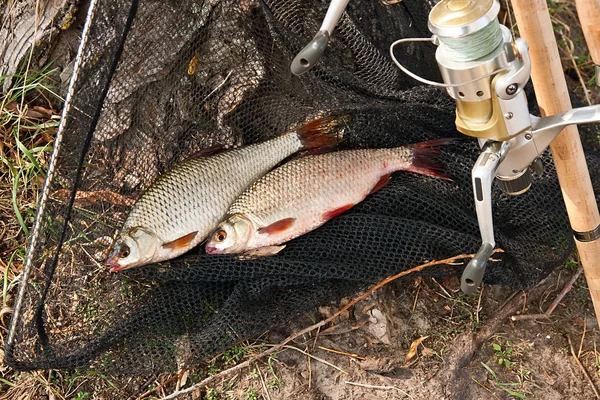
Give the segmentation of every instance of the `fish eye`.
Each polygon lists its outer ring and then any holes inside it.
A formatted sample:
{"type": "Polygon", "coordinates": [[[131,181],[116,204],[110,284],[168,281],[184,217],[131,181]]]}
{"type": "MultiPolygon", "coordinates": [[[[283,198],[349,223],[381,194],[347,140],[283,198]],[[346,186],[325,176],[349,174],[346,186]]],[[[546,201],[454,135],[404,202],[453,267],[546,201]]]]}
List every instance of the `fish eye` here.
{"type": "Polygon", "coordinates": [[[127,258],[130,254],[130,248],[127,246],[123,246],[123,247],[120,252],[119,255],[120,258],[127,258]]]}
{"type": "Polygon", "coordinates": [[[224,241],[227,237],[227,233],[223,230],[219,230],[215,235],[215,240],[218,242],[220,242],[224,241]]]}

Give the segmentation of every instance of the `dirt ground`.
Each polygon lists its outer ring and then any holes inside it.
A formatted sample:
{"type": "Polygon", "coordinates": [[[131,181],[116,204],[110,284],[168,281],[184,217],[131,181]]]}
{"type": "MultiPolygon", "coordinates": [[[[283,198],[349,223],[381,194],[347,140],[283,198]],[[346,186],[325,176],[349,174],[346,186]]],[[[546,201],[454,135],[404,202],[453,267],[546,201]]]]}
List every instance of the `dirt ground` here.
{"type": "MultiPolygon", "coordinates": [[[[247,393],[256,393],[259,399],[482,399],[487,398],[590,399],[595,397],[594,390],[577,362],[578,358],[595,386],[600,383],[600,359],[595,344],[600,338],[597,324],[583,274],[549,319],[512,321],[510,316],[544,312],[576,271],[563,266],[538,287],[527,294],[498,286],[485,286],[482,293],[467,296],[460,293],[458,278],[439,282],[432,279],[421,279],[392,284],[356,306],[352,312],[336,324],[333,332],[311,332],[291,345],[297,349],[284,349],[274,361],[257,363],[232,380],[213,388],[221,397],[250,398],[247,393]],[[419,338],[424,338],[417,347],[417,354],[407,360],[412,343],[419,338]]],[[[288,329],[271,333],[266,338],[267,343],[279,343],[293,330],[288,329]]],[[[321,308],[315,320],[327,316],[338,307],[321,308]]],[[[307,317],[304,326],[311,324],[307,317]]]]}
{"type": "MultiPolygon", "coordinates": [[[[536,288],[526,293],[514,291],[507,287],[486,285],[479,293],[468,296],[460,292],[458,278],[437,281],[430,278],[393,282],[359,303],[322,330],[315,330],[299,337],[273,356],[266,357],[202,390],[181,398],[198,399],[332,399],[512,399],[591,399],[595,397],[593,385],[600,386],[600,355],[596,351],[600,336],[584,277],[580,275],[570,291],[548,319],[511,321],[511,316],[544,312],[577,270],[573,261],[557,270],[536,288]],[[415,355],[408,357],[413,343],[417,344],[415,355]],[[587,372],[587,379],[577,359],[587,372]]],[[[174,392],[178,384],[183,388],[267,349],[270,344],[278,344],[290,334],[331,315],[346,303],[346,298],[340,304],[322,308],[283,329],[271,332],[256,341],[241,343],[212,362],[188,373],[179,382],[170,375],[144,377],[98,376],[75,371],[46,371],[21,374],[20,383],[0,398],[12,399],[39,398],[112,399],[137,398],[151,388],[159,388],[142,398],[160,398],[174,392]]]]}
{"type": "MultiPolygon", "coordinates": [[[[460,293],[458,278],[443,280],[409,278],[389,284],[322,329],[312,331],[294,340],[282,350],[183,398],[216,400],[221,399],[273,400],[340,399],[588,399],[599,398],[595,388],[600,386],[600,333],[583,273],[548,319],[512,321],[511,316],[544,312],[578,270],[577,262],[572,261],[559,268],[537,287],[526,293],[499,286],[487,286],[472,296],[460,293]]],[[[345,299],[339,304],[322,307],[285,328],[267,333],[259,339],[242,343],[207,364],[177,376],[167,374],[137,377],[104,375],[82,371],[43,371],[19,373],[5,366],[0,349],[0,399],[157,399],[187,387],[253,356],[300,330],[331,315],[349,300],[345,299]]],[[[584,86],[589,88],[590,101],[598,103],[600,90],[589,85],[591,66],[574,14],[573,1],[557,2],[553,18],[569,85],[575,96],[585,99],[584,86]]],[[[6,270],[12,250],[25,239],[22,234],[2,233],[0,264],[6,270]]],[[[15,288],[13,284],[0,312],[0,347],[4,342],[15,288]]],[[[17,276],[21,265],[14,262],[11,276],[17,276]]]]}

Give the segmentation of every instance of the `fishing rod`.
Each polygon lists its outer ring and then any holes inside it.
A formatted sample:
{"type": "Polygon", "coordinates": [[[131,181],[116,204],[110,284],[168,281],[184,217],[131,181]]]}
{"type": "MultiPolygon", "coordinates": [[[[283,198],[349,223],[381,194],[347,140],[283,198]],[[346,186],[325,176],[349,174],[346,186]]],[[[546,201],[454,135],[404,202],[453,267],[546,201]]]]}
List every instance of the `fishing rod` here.
{"type": "Polygon", "coordinates": [[[576,8],[583,33],[593,62],[595,65],[596,86],[600,86],[600,6],[600,0],[576,0],[576,8]]]}
{"type": "MultiPolygon", "coordinates": [[[[551,48],[552,54],[558,54],[545,0],[512,0],[522,38],[513,38],[511,30],[498,22],[499,0],[441,0],[429,13],[428,26],[433,35],[429,38],[408,38],[395,41],[390,47],[390,55],[400,69],[415,79],[426,84],[445,88],[456,103],[456,128],[463,134],[477,139],[482,151],[472,169],[472,180],[475,205],[482,241],[480,249],[464,270],[461,279],[461,289],[466,293],[473,293],[481,283],[488,260],[495,246],[491,190],[494,179],[506,194],[515,196],[525,193],[533,183],[532,170],[541,174],[543,167],[539,157],[551,146],[567,209],[596,310],[600,314],[600,218],[576,125],[600,121],[600,109],[598,105],[572,109],[569,103],[562,101],[559,106],[550,106],[557,96],[544,88],[544,84],[562,90],[559,99],[568,98],[562,70],[549,65],[561,62],[557,55],[554,60],[545,60],[541,57],[551,48]],[[433,82],[422,78],[405,67],[395,59],[394,49],[398,44],[427,40],[437,46],[435,57],[444,82],[433,82]],[[532,74],[538,102],[546,115],[539,117],[530,114],[524,89],[532,74]],[[571,134],[559,135],[563,129],[571,134]]],[[[315,64],[326,49],[315,45],[315,39],[298,54],[292,65],[292,72],[298,75],[305,72],[315,64]]],[[[336,16],[348,1],[332,0],[327,16],[334,8],[336,16]]],[[[328,39],[333,29],[328,27],[328,39]]]]}

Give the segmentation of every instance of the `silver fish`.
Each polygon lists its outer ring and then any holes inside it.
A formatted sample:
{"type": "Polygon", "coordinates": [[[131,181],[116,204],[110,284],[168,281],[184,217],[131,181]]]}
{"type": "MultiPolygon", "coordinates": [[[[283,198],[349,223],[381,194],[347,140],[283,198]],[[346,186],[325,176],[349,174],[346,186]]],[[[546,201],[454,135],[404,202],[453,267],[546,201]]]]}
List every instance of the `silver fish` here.
{"type": "Polygon", "coordinates": [[[222,219],[230,205],[246,188],[284,159],[299,150],[329,146],[339,141],[338,136],[326,134],[345,120],[327,117],[306,123],[296,130],[267,141],[207,157],[191,158],[179,164],[158,178],[135,203],[109,253],[106,264],[116,271],[171,259],[186,252],[204,240],[222,219]]]}
{"type": "Polygon", "coordinates": [[[209,237],[205,251],[210,254],[233,253],[243,253],[250,256],[272,255],[282,250],[284,246],[276,246],[318,228],[330,219],[346,211],[389,182],[391,172],[402,170],[447,179],[431,161],[430,157],[439,152],[438,146],[448,143],[447,139],[442,139],[398,148],[353,150],[307,156],[289,162],[265,175],[244,192],[230,207],[226,218],[209,237]]]}

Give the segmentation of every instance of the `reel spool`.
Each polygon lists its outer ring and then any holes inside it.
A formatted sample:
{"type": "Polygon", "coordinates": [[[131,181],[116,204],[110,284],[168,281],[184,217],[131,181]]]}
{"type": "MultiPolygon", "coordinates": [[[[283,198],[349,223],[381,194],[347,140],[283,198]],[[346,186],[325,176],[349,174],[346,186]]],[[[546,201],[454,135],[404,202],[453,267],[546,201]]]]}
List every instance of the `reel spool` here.
{"type": "Polygon", "coordinates": [[[498,78],[520,69],[523,65],[520,60],[521,52],[513,42],[511,32],[504,26],[499,24],[497,16],[501,6],[497,0],[443,0],[434,7],[430,13],[428,27],[440,43],[436,53],[436,60],[450,96],[456,100],[457,108],[456,126],[461,133],[474,137],[499,141],[506,141],[531,127],[523,87],[529,77],[528,72],[525,79],[511,81],[505,88],[499,88],[498,78]],[[519,103],[513,107],[504,107],[500,102],[504,97],[519,103]],[[522,114],[523,118],[514,120],[516,114],[522,114]]]}

